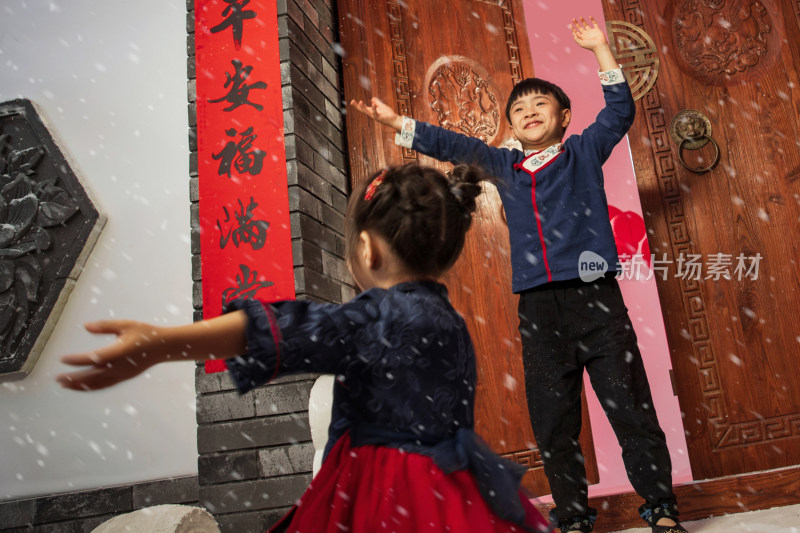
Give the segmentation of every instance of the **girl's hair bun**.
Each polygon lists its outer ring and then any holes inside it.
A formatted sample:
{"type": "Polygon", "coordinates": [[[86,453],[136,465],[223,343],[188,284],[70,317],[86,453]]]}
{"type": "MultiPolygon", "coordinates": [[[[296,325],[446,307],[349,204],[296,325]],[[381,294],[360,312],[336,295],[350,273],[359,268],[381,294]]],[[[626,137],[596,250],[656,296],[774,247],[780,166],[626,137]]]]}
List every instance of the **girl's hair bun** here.
{"type": "Polygon", "coordinates": [[[462,164],[456,166],[446,174],[433,167],[411,164],[392,167],[374,174],[354,192],[349,204],[346,231],[349,259],[355,248],[360,232],[366,230],[376,231],[390,244],[397,255],[410,271],[421,276],[438,276],[452,266],[463,248],[466,233],[472,222],[472,214],[477,208],[476,198],[482,192],[480,182],[488,177],[477,167],[462,164]]]}
{"type": "Polygon", "coordinates": [[[455,166],[447,174],[450,185],[450,192],[463,207],[467,213],[472,213],[477,209],[476,199],[482,191],[480,183],[488,178],[479,167],[465,164],[460,164],[455,166]]]}

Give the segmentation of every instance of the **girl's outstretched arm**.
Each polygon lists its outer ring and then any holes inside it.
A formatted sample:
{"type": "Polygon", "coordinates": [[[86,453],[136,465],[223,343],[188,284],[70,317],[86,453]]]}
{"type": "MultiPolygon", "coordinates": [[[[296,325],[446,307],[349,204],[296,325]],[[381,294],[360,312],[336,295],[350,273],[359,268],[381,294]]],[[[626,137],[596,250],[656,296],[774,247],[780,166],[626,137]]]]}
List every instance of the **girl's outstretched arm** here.
{"type": "Polygon", "coordinates": [[[246,351],[246,336],[247,317],[244,311],[235,311],[215,318],[184,325],[171,327],[156,326],[140,322],[124,320],[110,320],[86,324],[86,329],[93,334],[113,334],[118,336],[114,342],[96,350],[62,357],[62,363],[85,368],[57,376],[57,380],[63,387],[76,390],[93,390],[105,388],[134,377],[157,363],[168,361],[226,359],[242,354],[246,351]]]}

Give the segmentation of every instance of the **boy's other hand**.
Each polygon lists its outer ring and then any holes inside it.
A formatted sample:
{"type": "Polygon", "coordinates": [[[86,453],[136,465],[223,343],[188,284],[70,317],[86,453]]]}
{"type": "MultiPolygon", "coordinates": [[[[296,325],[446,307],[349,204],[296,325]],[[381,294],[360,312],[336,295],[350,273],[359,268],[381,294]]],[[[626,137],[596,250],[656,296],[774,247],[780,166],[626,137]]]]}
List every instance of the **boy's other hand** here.
{"type": "Polygon", "coordinates": [[[590,17],[591,26],[582,16],[579,20],[574,18],[568,26],[572,31],[573,37],[576,43],[585,49],[594,51],[599,47],[608,46],[608,42],[606,37],[594,17],[590,17]]]}
{"type": "Polygon", "coordinates": [[[143,323],[123,320],[111,320],[86,324],[85,329],[94,334],[113,334],[117,336],[115,342],[94,351],[65,356],[60,360],[67,365],[82,366],[86,368],[57,376],[56,380],[62,387],[75,390],[84,391],[106,388],[136,376],[163,359],[160,348],[163,342],[158,327],[143,323]]]}
{"type": "Polygon", "coordinates": [[[374,96],[370,101],[370,105],[365,104],[363,100],[351,100],[350,105],[360,112],[381,123],[391,127],[398,131],[402,128],[402,117],[395,112],[392,108],[374,96]]]}

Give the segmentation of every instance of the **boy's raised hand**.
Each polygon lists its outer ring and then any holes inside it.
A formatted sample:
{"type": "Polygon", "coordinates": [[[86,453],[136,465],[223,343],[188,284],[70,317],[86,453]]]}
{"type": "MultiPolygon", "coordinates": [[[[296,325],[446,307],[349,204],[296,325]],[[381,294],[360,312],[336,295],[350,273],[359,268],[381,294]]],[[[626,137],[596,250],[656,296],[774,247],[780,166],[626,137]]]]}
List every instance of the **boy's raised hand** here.
{"type": "Polygon", "coordinates": [[[351,100],[350,105],[360,112],[381,123],[391,127],[398,131],[402,128],[402,117],[395,112],[392,108],[374,96],[370,101],[370,105],[365,104],[363,100],[351,100]]]}
{"type": "Polygon", "coordinates": [[[583,48],[594,51],[598,46],[607,46],[608,42],[606,36],[600,28],[595,18],[590,16],[591,25],[581,16],[579,20],[574,18],[568,26],[572,31],[573,37],[576,43],[583,48]]]}

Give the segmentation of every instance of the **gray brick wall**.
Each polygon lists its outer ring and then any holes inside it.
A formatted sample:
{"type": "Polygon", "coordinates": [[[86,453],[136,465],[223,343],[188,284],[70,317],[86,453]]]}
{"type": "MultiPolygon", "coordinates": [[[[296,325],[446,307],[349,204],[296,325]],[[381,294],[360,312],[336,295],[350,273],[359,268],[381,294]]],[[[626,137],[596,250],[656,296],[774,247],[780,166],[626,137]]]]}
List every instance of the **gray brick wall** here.
{"type": "MultiPolygon", "coordinates": [[[[350,299],[354,293],[344,262],[344,218],[348,189],[340,81],[341,64],[332,44],[337,41],[338,23],[333,0],[278,0],[278,24],[294,278],[297,298],[337,303],[350,299]]],[[[285,377],[244,395],[239,395],[227,373],[206,374],[201,366],[196,369],[198,438],[199,502],[215,516],[223,532],[262,532],[277,521],[304,491],[311,479],[313,450],[308,422],[308,395],[316,375],[285,377]]],[[[189,124],[193,294],[196,321],[202,317],[202,279],[198,219],[194,41],[193,0],[187,0],[188,102],[189,124]]]]}
{"type": "Polygon", "coordinates": [[[173,504],[198,505],[198,476],[187,476],[118,487],[104,488],[14,501],[0,502],[0,533],[87,533],[114,516],[154,505],[173,504]]]}

